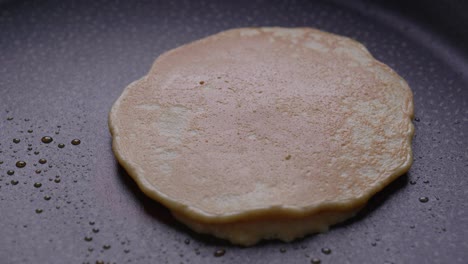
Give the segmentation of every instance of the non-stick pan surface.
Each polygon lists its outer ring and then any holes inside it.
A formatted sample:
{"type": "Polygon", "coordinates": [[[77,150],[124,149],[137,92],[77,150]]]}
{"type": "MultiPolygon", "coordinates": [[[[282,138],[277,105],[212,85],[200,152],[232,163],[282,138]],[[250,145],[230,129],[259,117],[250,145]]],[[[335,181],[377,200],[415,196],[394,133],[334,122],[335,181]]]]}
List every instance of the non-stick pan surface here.
{"type": "Polygon", "coordinates": [[[314,257],[325,263],[468,263],[468,72],[466,18],[451,0],[439,8],[430,8],[425,0],[420,9],[402,4],[386,6],[379,2],[347,1],[324,2],[308,1],[56,1],[1,1],[0,9],[0,263],[97,263],[101,261],[115,263],[310,263],[314,257]],[[114,158],[107,123],[108,111],[126,85],[144,75],[159,54],[177,46],[222,30],[236,27],[265,26],[309,26],[351,37],[363,42],[378,59],[390,65],[407,80],[414,92],[416,115],[415,121],[414,164],[410,171],[372,199],[367,207],[354,219],[331,229],[328,233],[310,236],[292,243],[265,242],[253,247],[241,248],[213,238],[196,234],[174,220],[164,207],[144,196],[114,158]],[[51,136],[54,140],[47,144],[40,141],[43,136],[51,136]],[[214,251],[225,249],[224,256],[214,257],[214,251]],[[25,168],[16,168],[16,161],[26,161],[25,168]],[[81,145],[71,145],[72,139],[81,139],[81,145]],[[321,248],[330,248],[331,254],[324,254],[321,248]],[[428,197],[428,202],[421,202],[419,197],[428,197]],[[44,165],[38,161],[42,158],[48,160],[44,165]]]}

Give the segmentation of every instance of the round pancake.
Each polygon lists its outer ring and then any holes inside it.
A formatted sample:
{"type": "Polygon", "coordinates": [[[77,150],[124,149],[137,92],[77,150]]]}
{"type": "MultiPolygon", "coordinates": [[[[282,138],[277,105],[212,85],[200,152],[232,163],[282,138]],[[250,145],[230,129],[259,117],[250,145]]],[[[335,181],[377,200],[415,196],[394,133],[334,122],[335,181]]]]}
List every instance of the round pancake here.
{"type": "Polygon", "coordinates": [[[250,245],[263,238],[278,238],[288,241],[306,234],[326,230],[329,226],[354,215],[371,196],[408,170],[412,162],[411,141],[414,130],[411,120],[413,115],[413,102],[411,90],[403,79],[389,67],[374,59],[364,46],[351,39],[309,28],[245,28],[225,31],[166,52],[157,59],[147,75],[127,87],[111,109],[109,123],[113,139],[113,150],[120,163],[135,180],[144,193],[168,207],[177,218],[197,231],[213,234],[239,244],[250,245]],[[267,231],[255,231],[260,222],[262,227],[270,223],[267,231]]]}

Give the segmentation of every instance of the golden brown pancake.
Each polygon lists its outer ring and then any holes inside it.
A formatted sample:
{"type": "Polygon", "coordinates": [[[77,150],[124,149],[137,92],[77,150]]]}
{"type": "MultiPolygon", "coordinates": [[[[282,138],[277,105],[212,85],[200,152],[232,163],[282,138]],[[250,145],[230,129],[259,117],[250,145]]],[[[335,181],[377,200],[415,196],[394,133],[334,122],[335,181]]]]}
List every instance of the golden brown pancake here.
{"type": "Polygon", "coordinates": [[[351,39],[309,28],[245,28],[225,31],[166,52],[157,59],[147,75],[127,87],[111,109],[109,123],[113,139],[113,150],[120,163],[137,183],[144,193],[169,208],[175,217],[196,231],[227,239],[236,244],[251,245],[262,239],[279,239],[287,241],[312,233],[326,231],[329,226],[353,216],[377,192],[408,170],[412,162],[411,141],[414,130],[412,122],[413,106],[412,92],[405,81],[389,67],[373,58],[364,46],[351,39]]]}

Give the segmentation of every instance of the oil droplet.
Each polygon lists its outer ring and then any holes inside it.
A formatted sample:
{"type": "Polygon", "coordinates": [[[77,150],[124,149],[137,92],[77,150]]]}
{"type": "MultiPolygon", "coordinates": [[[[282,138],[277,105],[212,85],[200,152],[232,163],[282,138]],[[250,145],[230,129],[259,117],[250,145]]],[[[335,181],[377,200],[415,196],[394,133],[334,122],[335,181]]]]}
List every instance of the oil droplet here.
{"type": "Polygon", "coordinates": [[[202,85],[206,82],[203,81],[200,81],[199,84],[202,85]]]}
{"type": "Polygon", "coordinates": [[[35,182],[33,186],[36,188],[39,188],[43,185],[40,183],[36,182],[36,184],[35,182]]]}
{"type": "Polygon", "coordinates": [[[32,150],[32,147],[28,147],[27,150],[30,151],[32,150]]]}
{"type": "Polygon", "coordinates": [[[291,155],[287,155],[285,158],[285,160],[290,160],[291,159],[291,155]]]}
{"type": "Polygon", "coordinates": [[[42,213],[44,211],[41,209],[37,209],[34,211],[38,214],[42,213]]]}
{"type": "Polygon", "coordinates": [[[98,233],[99,231],[99,229],[98,228],[94,228],[91,230],[95,233],[98,233]]]}
{"type": "Polygon", "coordinates": [[[417,122],[420,122],[420,119],[417,117],[413,119],[417,122]]]}
{"type": "Polygon", "coordinates": [[[41,141],[46,144],[51,143],[53,140],[53,138],[49,136],[46,136],[42,137],[41,141]]]}
{"type": "Polygon", "coordinates": [[[59,143],[58,146],[60,148],[64,148],[65,146],[65,144],[61,143],[59,143]]]}
{"type": "Polygon", "coordinates": [[[34,154],[37,155],[41,152],[38,151],[35,151],[34,154]]]}
{"type": "Polygon", "coordinates": [[[7,120],[9,121],[13,120],[13,117],[8,117],[7,120]]]}
{"type": "Polygon", "coordinates": [[[84,239],[85,241],[89,242],[93,240],[93,238],[89,236],[85,236],[84,239]]]}
{"type": "Polygon", "coordinates": [[[47,160],[43,158],[41,158],[41,160],[40,158],[38,162],[41,164],[43,164],[47,163],[47,160]]]}
{"type": "Polygon", "coordinates": [[[11,180],[11,184],[13,185],[17,185],[19,182],[16,180],[11,180]]]}
{"type": "Polygon", "coordinates": [[[377,244],[376,242],[371,242],[371,244],[374,248],[377,244]]]}
{"type": "Polygon", "coordinates": [[[73,139],[71,142],[72,145],[78,145],[82,142],[78,139],[73,139]]]}
{"type": "Polygon", "coordinates": [[[110,249],[111,247],[112,246],[108,244],[104,244],[106,245],[103,245],[103,249],[106,250],[110,249]]]}
{"type": "Polygon", "coordinates": [[[221,257],[225,255],[226,251],[225,249],[219,249],[215,251],[214,254],[215,257],[221,257]]]}
{"type": "Polygon", "coordinates": [[[327,254],[325,255],[331,254],[332,250],[331,252],[331,249],[327,248],[322,248],[321,250],[323,254],[327,254]]]}
{"type": "Polygon", "coordinates": [[[321,262],[321,260],[317,258],[312,258],[311,260],[311,264],[320,264],[321,262]]]}
{"type": "Polygon", "coordinates": [[[409,183],[412,185],[415,185],[416,183],[416,181],[412,180],[411,179],[409,183]]]}
{"type": "Polygon", "coordinates": [[[20,161],[16,162],[16,167],[20,168],[24,168],[26,166],[26,162],[24,161],[20,161]]]}
{"type": "Polygon", "coordinates": [[[90,252],[94,251],[94,248],[92,247],[88,247],[88,251],[90,252]]]}
{"type": "Polygon", "coordinates": [[[20,143],[21,140],[17,138],[15,138],[14,137],[13,142],[17,144],[20,143]]]}
{"type": "Polygon", "coordinates": [[[191,244],[190,243],[190,239],[185,239],[184,243],[187,245],[191,244]]]}
{"type": "Polygon", "coordinates": [[[55,183],[60,183],[61,181],[61,179],[59,178],[57,178],[55,179],[54,180],[55,183]]]}
{"type": "Polygon", "coordinates": [[[129,249],[125,249],[124,252],[125,254],[126,252],[126,254],[130,252],[130,250],[129,249]]]}
{"type": "Polygon", "coordinates": [[[280,248],[280,251],[281,253],[285,253],[287,250],[284,248],[280,248]]]}
{"type": "Polygon", "coordinates": [[[30,129],[26,131],[29,133],[33,133],[33,131],[34,130],[30,129]]]}
{"type": "Polygon", "coordinates": [[[427,203],[429,200],[429,198],[427,197],[420,197],[419,200],[421,203],[427,203]]]}
{"type": "Polygon", "coordinates": [[[94,225],[96,223],[94,221],[90,221],[89,223],[90,225],[94,225]]]}
{"type": "Polygon", "coordinates": [[[11,176],[12,175],[15,173],[13,170],[9,170],[8,169],[7,174],[11,176]]]}
{"type": "Polygon", "coordinates": [[[44,200],[49,201],[51,198],[51,196],[47,195],[45,197],[44,195],[44,200]]]}
{"type": "Polygon", "coordinates": [[[36,175],[37,174],[39,174],[43,171],[39,169],[35,170],[36,175]]]}

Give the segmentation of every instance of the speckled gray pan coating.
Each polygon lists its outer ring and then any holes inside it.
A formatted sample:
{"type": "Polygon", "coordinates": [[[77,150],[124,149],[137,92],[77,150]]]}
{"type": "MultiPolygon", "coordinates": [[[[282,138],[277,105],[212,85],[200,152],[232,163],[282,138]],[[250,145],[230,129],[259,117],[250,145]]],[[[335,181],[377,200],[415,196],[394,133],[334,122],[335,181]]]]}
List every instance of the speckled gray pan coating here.
{"type": "Polygon", "coordinates": [[[335,4],[313,1],[280,2],[276,1],[246,1],[227,3],[220,1],[174,1],[163,3],[152,1],[23,1],[0,4],[0,162],[0,263],[94,263],[98,260],[121,263],[228,263],[310,263],[312,258],[319,258],[325,263],[465,263],[468,256],[468,213],[466,192],[468,169],[468,119],[468,61],[445,37],[423,24],[368,2],[344,1],[335,4]],[[416,130],[413,146],[415,161],[410,171],[372,200],[356,221],[348,222],[325,234],[309,237],[291,244],[272,242],[245,249],[195,234],[176,222],[165,209],[142,194],[116,162],[112,153],[107,123],[108,110],[126,85],[145,74],[158,54],[182,44],[233,27],[266,25],[289,26],[309,26],[351,37],[363,42],[378,59],[389,65],[407,80],[414,93],[415,102],[416,130]],[[39,140],[46,135],[52,136],[55,141],[43,145],[39,140]],[[216,258],[212,255],[219,248],[227,249],[224,256],[216,258]],[[28,163],[24,169],[15,168],[15,163],[21,159],[28,163]],[[73,138],[81,138],[81,144],[75,147],[70,143],[73,138]],[[328,256],[320,251],[324,247],[332,249],[328,256]],[[38,163],[39,158],[47,158],[47,165],[38,163]],[[42,188],[33,188],[34,182],[42,182],[42,188]],[[423,196],[430,198],[426,204],[418,200],[423,196]],[[15,170],[14,176],[7,175],[6,170],[15,170]],[[61,183],[51,182],[59,174],[61,183]],[[20,144],[13,143],[13,138],[21,138],[20,144]],[[59,143],[65,143],[64,149],[57,148],[59,143]],[[36,214],[35,209],[43,209],[42,214],[36,214]],[[10,184],[11,180],[19,180],[17,185],[10,184]],[[92,241],[84,241],[86,236],[92,237],[92,241]]]}

